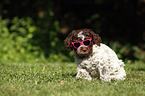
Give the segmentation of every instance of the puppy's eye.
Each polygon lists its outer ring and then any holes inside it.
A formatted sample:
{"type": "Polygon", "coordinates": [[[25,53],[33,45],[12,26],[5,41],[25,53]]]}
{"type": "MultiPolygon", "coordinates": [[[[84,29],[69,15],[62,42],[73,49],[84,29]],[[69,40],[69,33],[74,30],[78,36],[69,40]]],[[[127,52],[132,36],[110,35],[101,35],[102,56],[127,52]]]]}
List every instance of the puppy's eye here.
{"type": "Polygon", "coordinates": [[[86,45],[90,45],[91,42],[88,40],[83,42],[85,46],[86,45]]]}
{"type": "Polygon", "coordinates": [[[76,47],[79,47],[80,45],[80,43],[74,43],[75,48],[76,47]]]}

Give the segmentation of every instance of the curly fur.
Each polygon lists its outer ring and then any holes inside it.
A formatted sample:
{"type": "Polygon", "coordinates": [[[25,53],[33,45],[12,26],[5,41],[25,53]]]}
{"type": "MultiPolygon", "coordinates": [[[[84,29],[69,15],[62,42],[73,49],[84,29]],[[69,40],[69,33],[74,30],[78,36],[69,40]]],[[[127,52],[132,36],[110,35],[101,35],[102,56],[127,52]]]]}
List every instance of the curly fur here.
{"type": "Polygon", "coordinates": [[[122,60],[119,60],[115,52],[110,48],[106,45],[101,43],[101,39],[98,34],[96,34],[90,29],[81,29],[77,30],[73,30],[64,41],[65,46],[69,49],[67,50],[74,50],[74,51],[76,55],[76,62],[78,65],[78,72],[76,77],[79,78],[91,80],[95,78],[99,78],[102,81],[121,80],[124,80],[126,76],[126,74],[124,68],[125,65],[123,61],[122,63],[122,60]],[[85,38],[92,38],[92,42],[90,47],[89,45],[89,49],[91,51],[86,55],[88,56],[80,57],[79,56],[77,52],[78,49],[74,49],[72,45],[72,42],[77,41],[83,41],[81,40],[83,39],[79,38],[78,33],[80,32],[82,31],[85,38]]]}
{"type": "Polygon", "coordinates": [[[124,80],[126,75],[124,68],[125,64],[120,60],[118,59],[116,53],[114,51],[104,44],[100,43],[102,44],[100,46],[94,45],[93,46],[93,52],[89,57],[85,58],[80,58],[76,57],[76,61],[78,65],[78,73],[76,77],[79,78],[91,80],[94,78],[98,78],[102,80],[103,81],[120,80],[124,80]]]}
{"type": "Polygon", "coordinates": [[[99,35],[94,33],[93,30],[89,29],[81,29],[77,30],[73,30],[67,37],[64,41],[65,48],[66,47],[67,47],[69,51],[73,50],[72,43],[74,41],[79,41],[82,39],[77,37],[79,36],[77,36],[79,32],[83,31],[83,34],[87,37],[92,37],[93,41],[93,44],[97,44],[99,46],[101,42],[101,37],[100,39],[99,35]]]}

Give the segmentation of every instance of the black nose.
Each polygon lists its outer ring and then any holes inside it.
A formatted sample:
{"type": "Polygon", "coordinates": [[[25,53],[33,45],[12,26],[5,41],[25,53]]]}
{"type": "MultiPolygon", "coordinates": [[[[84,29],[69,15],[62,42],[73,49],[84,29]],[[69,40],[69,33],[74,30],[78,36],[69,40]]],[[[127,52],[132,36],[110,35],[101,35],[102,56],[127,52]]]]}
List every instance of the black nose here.
{"type": "Polygon", "coordinates": [[[88,49],[83,49],[84,52],[88,51],[86,50],[88,49]]]}
{"type": "Polygon", "coordinates": [[[86,52],[88,49],[88,47],[81,47],[81,51],[86,52]]]}

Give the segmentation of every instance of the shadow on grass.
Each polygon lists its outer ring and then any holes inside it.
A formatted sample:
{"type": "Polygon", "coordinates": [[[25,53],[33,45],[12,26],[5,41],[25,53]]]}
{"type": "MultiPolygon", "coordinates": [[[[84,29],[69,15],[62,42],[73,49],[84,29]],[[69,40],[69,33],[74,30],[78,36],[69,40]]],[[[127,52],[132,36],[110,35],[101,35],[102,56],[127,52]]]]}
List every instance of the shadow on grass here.
{"type": "Polygon", "coordinates": [[[143,68],[139,68],[136,70],[141,71],[145,71],[145,69],[143,68]]]}
{"type": "Polygon", "coordinates": [[[76,77],[76,74],[78,73],[65,73],[67,74],[62,74],[62,76],[66,78],[69,77],[76,77]]]}

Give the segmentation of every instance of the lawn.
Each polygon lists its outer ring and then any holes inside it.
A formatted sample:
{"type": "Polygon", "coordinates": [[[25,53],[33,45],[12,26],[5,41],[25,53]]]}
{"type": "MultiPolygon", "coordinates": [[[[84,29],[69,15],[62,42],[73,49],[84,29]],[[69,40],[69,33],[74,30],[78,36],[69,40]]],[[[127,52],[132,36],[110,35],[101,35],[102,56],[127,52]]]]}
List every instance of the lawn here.
{"type": "Polygon", "coordinates": [[[128,64],[127,63],[125,67],[127,75],[125,81],[115,82],[101,82],[101,81],[97,79],[90,81],[86,80],[76,79],[75,76],[77,72],[76,67],[77,69],[77,65],[74,63],[37,63],[33,64],[25,63],[0,63],[0,96],[145,96],[145,63],[143,62],[136,61],[136,62],[128,64]]]}

